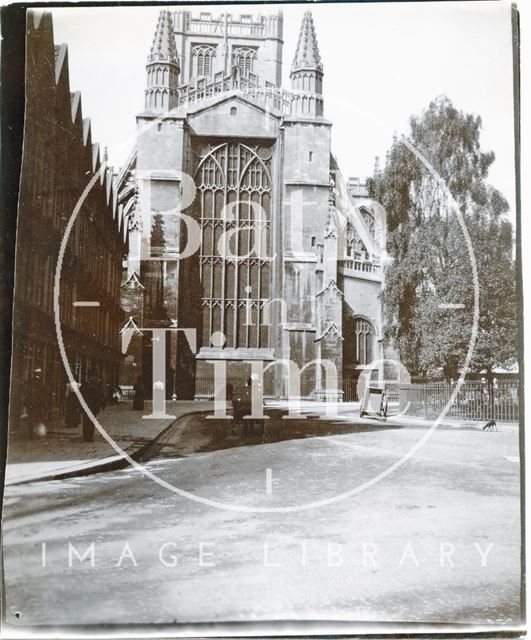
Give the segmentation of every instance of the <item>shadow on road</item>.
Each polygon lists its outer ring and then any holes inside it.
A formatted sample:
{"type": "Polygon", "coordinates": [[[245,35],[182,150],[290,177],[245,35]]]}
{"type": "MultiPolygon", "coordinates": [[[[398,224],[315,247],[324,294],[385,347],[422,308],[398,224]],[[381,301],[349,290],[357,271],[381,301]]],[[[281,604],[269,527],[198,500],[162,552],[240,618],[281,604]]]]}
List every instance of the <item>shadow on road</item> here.
{"type": "Polygon", "coordinates": [[[268,418],[264,425],[246,419],[241,425],[230,419],[209,419],[206,413],[190,414],[178,420],[154,445],[149,454],[149,458],[180,457],[198,453],[241,447],[273,443],[289,440],[337,435],[380,430],[401,428],[396,425],[385,424],[377,421],[371,422],[352,422],[312,417],[297,419],[283,419],[286,413],[280,410],[266,410],[265,414],[268,418]]]}

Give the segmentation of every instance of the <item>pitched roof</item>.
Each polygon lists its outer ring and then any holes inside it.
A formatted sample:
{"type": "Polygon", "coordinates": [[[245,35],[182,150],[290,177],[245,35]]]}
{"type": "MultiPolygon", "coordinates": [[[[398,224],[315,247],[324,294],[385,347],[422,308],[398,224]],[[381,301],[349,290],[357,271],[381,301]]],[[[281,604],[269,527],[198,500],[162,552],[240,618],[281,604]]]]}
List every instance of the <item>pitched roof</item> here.
{"type": "MultiPolygon", "coordinates": [[[[144,287],[141,283],[139,279],[138,275],[134,270],[125,283],[121,285],[122,288],[131,289],[144,289],[144,287]]],[[[123,328],[131,328],[131,321],[134,324],[132,317],[130,317],[129,321],[123,328]]]]}
{"type": "Polygon", "coordinates": [[[330,321],[320,336],[315,339],[315,342],[318,342],[325,338],[330,334],[335,334],[336,340],[344,340],[340,330],[334,322],[330,321]]]}
{"type": "Polygon", "coordinates": [[[303,18],[296,50],[292,66],[292,72],[301,69],[315,69],[322,71],[322,63],[319,52],[315,30],[312,15],[310,11],[305,11],[303,18]]]}

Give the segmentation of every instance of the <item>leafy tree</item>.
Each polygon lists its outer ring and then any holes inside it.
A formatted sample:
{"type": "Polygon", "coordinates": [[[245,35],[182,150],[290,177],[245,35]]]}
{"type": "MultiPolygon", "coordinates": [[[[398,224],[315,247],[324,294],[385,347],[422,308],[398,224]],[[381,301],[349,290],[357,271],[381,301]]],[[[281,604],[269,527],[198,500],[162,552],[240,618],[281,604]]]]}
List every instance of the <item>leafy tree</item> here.
{"type": "Polygon", "coordinates": [[[164,220],[162,214],[158,213],[154,213],[153,218],[151,232],[151,244],[152,252],[160,252],[162,253],[166,245],[165,235],[164,228],[164,220]]]}
{"type": "MultiPolygon", "coordinates": [[[[164,305],[164,296],[165,274],[164,261],[153,260],[148,262],[144,268],[143,281],[147,282],[145,296],[148,315],[159,319],[165,318],[167,314],[164,305]]],[[[163,256],[166,245],[164,222],[163,216],[159,213],[154,213],[152,221],[150,240],[152,257],[163,256]]]]}
{"type": "Polygon", "coordinates": [[[480,309],[476,343],[470,366],[472,370],[490,372],[495,366],[510,366],[517,358],[517,306],[513,252],[512,227],[506,216],[508,205],[501,193],[486,183],[488,171],[495,158],[492,152],[483,152],[480,147],[481,118],[457,110],[447,97],[439,97],[420,115],[411,118],[407,141],[425,158],[443,180],[443,185],[403,140],[395,139],[387,157],[385,169],[369,182],[370,194],[386,208],[388,229],[388,252],[392,260],[386,269],[382,295],[386,320],[386,335],[396,347],[402,360],[413,375],[424,376],[442,370],[446,378],[456,378],[465,363],[473,328],[474,291],[473,264],[467,243],[470,238],[479,279],[480,309]],[[451,193],[467,231],[462,227],[445,188],[451,193]],[[445,308],[450,303],[464,308],[445,308]]]}

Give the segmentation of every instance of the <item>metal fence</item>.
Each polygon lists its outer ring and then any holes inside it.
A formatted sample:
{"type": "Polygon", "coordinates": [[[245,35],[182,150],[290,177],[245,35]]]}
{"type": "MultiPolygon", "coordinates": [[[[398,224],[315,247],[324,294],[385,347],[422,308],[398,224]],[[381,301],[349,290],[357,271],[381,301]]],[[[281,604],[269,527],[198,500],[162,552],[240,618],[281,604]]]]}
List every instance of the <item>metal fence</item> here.
{"type": "Polygon", "coordinates": [[[359,380],[352,378],[343,378],[343,400],[346,402],[355,402],[359,400],[357,386],[359,380]]]}
{"type": "Polygon", "coordinates": [[[213,377],[201,377],[197,376],[195,380],[195,397],[198,399],[209,399],[209,400],[214,398],[214,381],[213,377]]]}
{"type": "MultiPolygon", "coordinates": [[[[214,399],[215,381],[213,376],[197,376],[195,380],[195,399],[214,399]]],[[[275,398],[275,388],[274,381],[271,377],[266,376],[263,382],[263,396],[266,398],[275,398]]],[[[227,379],[225,378],[220,380],[221,385],[230,384],[234,387],[239,385],[231,378],[227,379]]],[[[239,382],[240,386],[246,383],[246,379],[242,378],[239,382]]]]}
{"type": "Polygon", "coordinates": [[[120,389],[122,393],[121,400],[132,400],[134,397],[134,390],[132,385],[120,385],[120,389]]]}
{"type": "MultiPolygon", "coordinates": [[[[476,381],[465,381],[461,386],[454,400],[446,413],[446,417],[464,420],[481,420],[518,421],[519,411],[518,380],[510,380],[486,384],[476,381]]],[[[396,389],[390,390],[389,399],[397,401],[399,409],[409,415],[420,416],[428,418],[435,418],[439,416],[450,400],[451,396],[455,389],[455,384],[442,382],[434,383],[401,385],[396,389]]]]}
{"type": "MultiPolygon", "coordinates": [[[[446,413],[446,417],[464,420],[493,420],[514,422],[519,420],[519,380],[504,380],[488,384],[477,381],[466,381],[462,384],[456,397],[446,413]]],[[[395,384],[386,384],[386,390],[389,414],[403,412],[408,415],[434,419],[439,416],[449,401],[456,385],[445,382],[431,382],[433,383],[395,384]]],[[[214,395],[214,378],[210,377],[196,377],[196,397],[213,399],[214,395]]],[[[343,378],[343,400],[347,402],[359,401],[356,379],[343,378]]],[[[264,380],[264,397],[276,397],[272,380],[264,380]]],[[[122,387],[124,400],[134,397],[132,388],[122,387]]]]}

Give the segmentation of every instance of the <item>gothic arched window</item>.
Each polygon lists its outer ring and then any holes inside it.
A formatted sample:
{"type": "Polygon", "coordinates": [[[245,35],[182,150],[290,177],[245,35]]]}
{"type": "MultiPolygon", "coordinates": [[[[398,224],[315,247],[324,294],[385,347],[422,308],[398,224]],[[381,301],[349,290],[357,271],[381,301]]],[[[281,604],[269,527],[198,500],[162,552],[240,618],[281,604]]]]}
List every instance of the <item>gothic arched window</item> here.
{"type": "Polygon", "coordinates": [[[343,373],[344,377],[357,377],[354,371],[366,368],[373,363],[375,340],[375,332],[374,327],[369,320],[362,317],[353,315],[349,313],[343,320],[343,373]]]}
{"type": "Polygon", "coordinates": [[[249,146],[235,140],[220,144],[206,142],[197,147],[197,156],[201,158],[195,173],[195,181],[199,194],[196,213],[201,228],[200,261],[200,276],[203,292],[203,344],[210,344],[211,335],[218,330],[225,334],[227,347],[260,348],[269,346],[269,327],[262,320],[271,298],[271,204],[272,186],[271,173],[272,151],[269,145],[249,146]]]}
{"type": "Polygon", "coordinates": [[[355,318],[355,335],[356,357],[358,365],[366,365],[371,363],[372,359],[372,346],[373,334],[371,324],[367,321],[361,318],[355,318]]]}
{"type": "Polygon", "coordinates": [[[375,222],[373,214],[369,210],[364,207],[360,208],[363,219],[367,226],[370,232],[373,237],[375,236],[375,222]]]}
{"type": "Polygon", "coordinates": [[[365,246],[353,225],[349,222],[347,226],[346,243],[346,249],[347,257],[357,260],[368,260],[368,253],[365,246]]]}
{"type": "Polygon", "coordinates": [[[247,77],[254,72],[254,65],[256,58],[256,49],[249,47],[238,47],[233,49],[232,58],[232,65],[238,67],[242,76],[247,77]]]}
{"type": "Polygon", "coordinates": [[[192,47],[192,75],[196,77],[211,77],[215,63],[216,55],[216,47],[209,45],[196,45],[192,47]]]}

